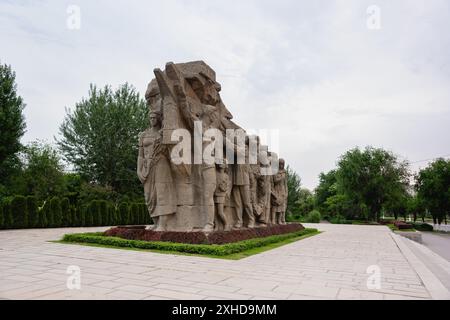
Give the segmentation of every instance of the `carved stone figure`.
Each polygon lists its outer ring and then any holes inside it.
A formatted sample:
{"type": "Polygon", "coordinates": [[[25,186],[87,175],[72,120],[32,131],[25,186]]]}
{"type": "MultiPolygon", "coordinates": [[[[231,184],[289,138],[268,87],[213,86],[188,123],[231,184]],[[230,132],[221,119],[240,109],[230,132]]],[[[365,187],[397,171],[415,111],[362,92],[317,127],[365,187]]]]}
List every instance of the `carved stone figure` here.
{"type": "Polygon", "coordinates": [[[158,112],[151,112],[149,116],[151,127],[139,135],[139,142],[138,171],[137,173],[140,180],[144,185],[145,199],[150,215],[154,221],[157,231],[164,231],[165,217],[176,213],[176,194],[173,181],[167,149],[162,143],[161,128],[161,114],[158,112]]]}
{"type": "Polygon", "coordinates": [[[227,193],[228,193],[229,185],[228,165],[225,159],[222,164],[216,164],[217,170],[216,174],[217,180],[216,189],[214,195],[214,200],[216,213],[215,220],[215,230],[223,229],[224,231],[228,231],[231,229],[230,220],[225,213],[225,205],[227,193]],[[219,224],[223,226],[223,228],[219,228],[219,224]]]}
{"type": "Polygon", "coordinates": [[[274,224],[285,224],[285,214],[287,206],[288,189],[287,185],[287,181],[286,170],[284,169],[285,163],[284,159],[279,159],[279,169],[277,173],[272,176],[272,211],[271,222],[274,224]]]}
{"type": "MultiPolygon", "coordinates": [[[[164,71],[159,69],[154,70],[155,78],[150,82],[145,96],[150,110],[150,127],[139,136],[138,176],[144,186],[145,197],[149,212],[155,224],[154,228],[158,231],[203,231],[208,233],[214,230],[225,230],[256,227],[272,223],[285,223],[284,213],[286,209],[287,191],[284,164],[280,166],[280,171],[272,176],[261,173],[271,165],[260,161],[259,156],[253,157],[252,144],[247,136],[242,146],[239,141],[229,141],[227,132],[231,130],[246,132],[232,121],[233,117],[220,96],[221,86],[216,80],[216,73],[203,60],[179,64],[167,63],[164,71]],[[231,150],[233,154],[231,163],[224,161],[224,154],[231,150]],[[182,156],[183,162],[175,161],[174,154],[182,156]],[[244,159],[243,163],[237,159],[244,159]]],[[[257,136],[257,150],[261,147],[257,136]]]]}

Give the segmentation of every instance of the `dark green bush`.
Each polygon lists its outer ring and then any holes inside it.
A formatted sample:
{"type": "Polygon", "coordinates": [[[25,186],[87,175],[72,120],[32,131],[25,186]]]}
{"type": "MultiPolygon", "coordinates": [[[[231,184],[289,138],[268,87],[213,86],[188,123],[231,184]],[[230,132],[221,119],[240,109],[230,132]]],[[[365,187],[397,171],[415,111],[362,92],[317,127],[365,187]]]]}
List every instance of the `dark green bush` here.
{"type": "Polygon", "coordinates": [[[39,226],[39,217],[37,199],[35,196],[28,196],[26,199],[27,203],[28,217],[28,224],[30,228],[40,227],[39,226]]]}
{"type": "Polygon", "coordinates": [[[88,214],[86,218],[87,222],[89,222],[89,226],[100,226],[102,223],[102,219],[100,210],[99,201],[97,200],[92,200],[89,205],[88,208],[87,214],[88,214]],[[90,219],[92,218],[92,224],[90,220],[90,219]]]}
{"type": "Polygon", "coordinates": [[[71,222],[71,226],[73,227],[77,227],[81,226],[81,220],[80,222],[78,211],[80,210],[75,206],[70,206],[71,222]]]}
{"type": "Polygon", "coordinates": [[[110,221],[108,207],[108,201],[104,200],[100,200],[99,202],[98,200],[98,206],[99,214],[101,218],[101,222],[100,222],[99,226],[106,226],[110,224],[110,221]]]}
{"type": "Polygon", "coordinates": [[[107,207],[108,213],[110,220],[110,225],[118,225],[120,224],[117,213],[118,213],[114,204],[110,202],[109,202],[107,207]]]}
{"type": "Polygon", "coordinates": [[[3,209],[3,205],[0,201],[0,229],[4,229],[5,228],[4,221],[3,209]]]}
{"type": "Polygon", "coordinates": [[[10,209],[13,216],[13,224],[14,228],[27,228],[28,226],[28,217],[27,204],[26,197],[18,195],[12,198],[11,203],[10,209]]]}
{"type": "Polygon", "coordinates": [[[87,227],[91,227],[95,225],[96,219],[98,220],[97,213],[97,202],[96,200],[92,200],[87,206],[85,212],[85,226],[87,227]]]}
{"type": "Polygon", "coordinates": [[[335,224],[352,224],[352,221],[350,220],[345,219],[345,217],[340,215],[336,215],[338,216],[332,217],[329,221],[330,223],[335,224]]]}
{"type": "Polygon", "coordinates": [[[149,225],[153,223],[151,218],[146,204],[145,203],[141,203],[140,206],[141,214],[141,218],[142,224],[147,225],[149,225]]]}
{"type": "Polygon", "coordinates": [[[46,228],[49,227],[50,206],[48,201],[45,201],[43,207],[39,209],[38,214],[39,218],[38,219],[38,227],[42,228],[46,228]]]}
{"type": "Polygon", "coordinates": [[[118,217],[120,222],[117,224],[121,225],[125,225],[129,224],[130,219],[129,214],[130,210],[129,209],[129,204],[126,202],[121,202],[118,207],[118,217]]]}
{"type": "Polygon", "coordinates": [[[82,206],[82,207],[78,209],[78,211],[80,222],[80,226],[85,227],[87,226],[86,216],[87,208],[86,206],[82,206]]]}
{"type": "Polygon", "coordinates": [[[308,215],[306,219],[308,223],[320,223],[321,219],[321,215],[319,211],[317,210],[312,210],[308,215]]]}
{"type": "Polygon", "coordinates": [[[140,223],[140,211],[139,204],[137,203],[132,203],[130,207],[130,219],[131,217],[129,224],[139,225],[140,223]]]}
{"type": "Polygon", "coordinates": [[[70,206],[70,200],[67,198],[63,198],[61,201],[62,222],[62,224],[64,227],[68,227],[72,225],[72,214],[70,206]]]}
{"type": "Polygon", "coordinates": [[[53,197],[50,201],[50,208],[51,214],[53,218],[53,224],[50,226],[57,228],[62,226],[63,225],[63,221],[61,203],[59,197],[53,197]]]}
{"type": "Polygon", "coordinates": [[[415,229],[419,231],[433,231],[434,229],[432,225],[425,223],[413,223],[414,230],[415,229]]]}

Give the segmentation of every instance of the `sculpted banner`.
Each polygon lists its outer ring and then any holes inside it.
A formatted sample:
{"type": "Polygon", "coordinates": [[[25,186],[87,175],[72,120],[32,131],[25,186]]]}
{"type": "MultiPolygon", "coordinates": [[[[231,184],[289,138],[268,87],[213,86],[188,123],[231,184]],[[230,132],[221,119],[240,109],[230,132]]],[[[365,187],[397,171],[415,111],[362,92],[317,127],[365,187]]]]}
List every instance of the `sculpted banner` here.
{"type": "Polygon", "coordinates": [[[270,224],[285,224],[285,215],[287,204],[287,180],[284,160],[261,144],[258,136],[247,134],[245,130],[232,121],[233,117],[220,97],[221,86],[216,80],[216,73],[203,60],[179,64],[168,63],[164,71],[158,69],[154,70],[155,78],[149,84],[146,97],[149,107],[149,128],[140,134],[137,173],[144,187],[146,204],[154,223],[154,231],[198,231],[211,232],[215,230],[226,230],[260,227],[270,224]]]}

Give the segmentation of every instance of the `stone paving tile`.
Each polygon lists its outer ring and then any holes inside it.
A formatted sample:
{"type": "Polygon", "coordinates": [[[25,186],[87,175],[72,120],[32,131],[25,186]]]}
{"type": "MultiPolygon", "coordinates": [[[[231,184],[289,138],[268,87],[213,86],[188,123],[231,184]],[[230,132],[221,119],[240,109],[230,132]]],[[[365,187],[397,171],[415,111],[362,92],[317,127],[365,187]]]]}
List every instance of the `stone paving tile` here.
{"type": "Polygon", "coordinates": [[[48,241],[60,239],[64,234],[102,231],[106,228],[73,228],[0,231],[0,298],[17,299],[238,299],[430,299],[430,295],[415,271],[390,236],[390,230],[384,227],[334,225],[309,225],[325,231],[319,235],[237,261],[188,256],[61,244],[48,241]],[[67,267],[75,264],[81,268],[81,290],[70,290],[66,289],[67,267]],[[381,270],[381,289],[375,291],[367,289],[367,267],[377,264],[381,270]]]}

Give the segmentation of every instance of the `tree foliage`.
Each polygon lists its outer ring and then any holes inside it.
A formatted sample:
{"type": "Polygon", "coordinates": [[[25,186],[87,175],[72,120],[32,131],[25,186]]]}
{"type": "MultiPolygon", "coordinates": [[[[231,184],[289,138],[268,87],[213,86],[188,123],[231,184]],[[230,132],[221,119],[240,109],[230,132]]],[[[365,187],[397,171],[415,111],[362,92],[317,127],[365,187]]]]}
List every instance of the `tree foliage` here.
{"type": "Polygon", "coordinates": [[[435,221],[440,224],[446,217],[450,212],[450,160],[438,159],[432,163],[426,168],[421,170],[416,177],[416,189],[418,193],[418,196],[424,207],[428,209],[435,221]]]}
{"type": "Polygon", "coordinates": [[[0,184],[4,184],[6,180],[11,174],[17,161],[17,154],[21,147],[20,139],[25,132],[26,125],[23,113],[25,106],[22,98],[17,93],[17,86],[15,82],[15,75],[10,66],[0,64],[0,184]]]}
{"type": "Polygon", "coordinates": [[[132,86],[125,84],[115,91],[108,86],[98,90],[95,85],[91,85],[88,99],[83,98],[81,102],[77,103],[73,112],[69,109],[60,130],[62,138],[57,142],[66,160],[71,163],[80,174],[90,182],[96,183],[106,187],[110,187],[115,191],[124,193],[140,186],[136,176],[136,159],[138,151],[138,135],[147,125],[147,106],[132,86]]]}
{"type": "Polygon", "coordinates": [[[286,168],[286,172],[288,189],[287,212],[289,214],[295,214],[297,210],[297,202],[298,202],[300,198],[301,182],[300,176],[293,170],[288,166],[286,168]]]}
{"type": "Polygon", "coordinates": [[[351,150],[341,157],[338,163],[337,178],[338,193],[345,194],[353,203],[358,203],[362,214],[367,208],[368,220],[378,220],[382,209],[388,202],[393,202],[406,194],[409,181],[409,174],[406,162],[400,162],[393,153],[385,150],[371,147],[367,147],[364,151],[357,148],[351,150]]]}
{"type": "Polygon", "coordinates": [[[28,195],[34,195],[40,200],[44,200],[52,196],[62,194],[64,191],[64,169],[59,155],[56,149],[46,143],[38,141],[35,141],[26,146],[22,154],[23,168],[22,176],[21,177],[24,189],[23,192],[28,195]]]}

